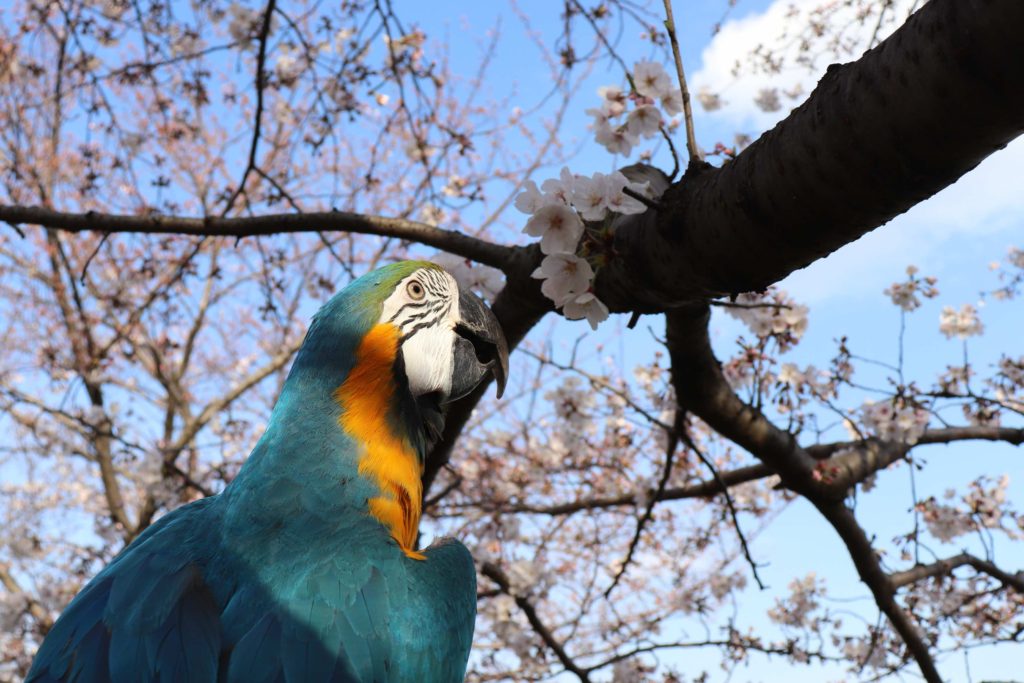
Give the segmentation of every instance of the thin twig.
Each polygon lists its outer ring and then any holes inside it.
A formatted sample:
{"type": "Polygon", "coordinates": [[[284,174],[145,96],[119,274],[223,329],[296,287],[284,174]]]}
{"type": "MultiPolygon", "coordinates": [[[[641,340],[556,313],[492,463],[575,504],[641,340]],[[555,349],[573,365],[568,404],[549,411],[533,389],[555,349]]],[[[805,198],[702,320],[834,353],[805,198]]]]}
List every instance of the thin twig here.
{"type": "Polygon", "coordinates": [[[580,681],[589,682],[589,677],[586,671],[577,665],[551,631],[541,620],[532,603],[523,596],[517,595],[512,591],[510,581],[499,566],[486,561],[481,567],[480,572],[499,586],[501,592],[512,596],[537,634],[554,653],[566,670],[576,675],[580,681]]]}
{"type": "Polygon", "coordinates": [[[681,97],[682,101],[687,142],[687,148],[691,164],[696,161],[703,161],[703,156],[696,141],[690,97],[685,77],[671,4],[671,0],[664,0],[666,19],[664,23],[671,45],[680,86],[681,97]]]}
{"type": "Polygon", "coordinates": [[[680,420],[678,417],[666,432],[667,442],[665,462],[655,495],[648,498],[644,513],[638,520],[636,530],[632,539],[626,556],[611,583],[604,593],[604,598],[608,598],[625,573],[639,544],[644,528],[653,516],[653,508],[663,494],[672,472],[675,452],[677,448],[680,436],[680,420]]]}
{"type": "Polygon", "coordinates": [[[744,534],[741,529],[736,508],[729,490],[717,469],[711,461],[697,446],[684,427],[681,431],[681,437],[688,448],[692,450],[711,472],[714,479],[719,485],[724,496],[738,537],[740,541],[743,553],[750,567],[755,580],[761,590],[766,588],[757,571],[757,564],[752,557],[744,534]]]}
{"type": "Polygon", "coordinates": [[[7,221],[7,223],[22,239],[26,239],[26,234],[20,227],[16,222],[7,221]]]}
{"type": "Polygon", "coordinates": [[[236,200],[244,191],[245,185],[249,176],[256,167],[256,158],[261,132],[262,117],[264,112],[265,65],[268,41],[276,0],[269,0],[264,13],[263,21],[258,39],[259,45],[257,58],[255,84],[256,92],[256,105],[254,127],[247,164],[239,184],[228,200],[221,215],[226,216],[231,210],[236,200]]]}
{"type": "Polygon", "coordinates": [[[628,196],[633,198],[647,206],[647,207],[655,210],[659,210],[663,209],[663,205],[659,202],[643,195],[628,187],[623,187],[622,192],[628,196]]]}
{"type": "Polygon", "coordinates": [[[82,267],[81,273],[79,277],[79,282],[84,285],[88,267],[99,252],[102,247],[109,237],[110,233],[104,233],[94,249],[90,254],[82,267]]]}

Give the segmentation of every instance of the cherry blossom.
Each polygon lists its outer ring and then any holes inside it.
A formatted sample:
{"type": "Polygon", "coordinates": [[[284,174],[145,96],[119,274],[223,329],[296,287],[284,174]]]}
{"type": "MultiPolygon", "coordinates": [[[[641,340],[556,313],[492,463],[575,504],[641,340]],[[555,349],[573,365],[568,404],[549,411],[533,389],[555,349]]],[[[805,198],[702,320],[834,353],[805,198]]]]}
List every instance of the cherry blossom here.
{"type": "Polygon", "coordinates": [[[662,123],[662,116],[660,111],[655,107],[651,105],[644,105],[636,108],[629,113],[626,124],[627,130],[630,134],[638,138],[643,137],[651,137],[659,133],[662,123]]]}
{"type": "Polygon", "coordinates": [[[609,175],[605,180],[605,204],[609,210],[621,214],[638,214],[643,213],[647,210],[647,206],[637,199],[626,194],[624,190],[627,188],[640,195],[649,195],[649,188],[647,183],[630,183],[626,177],[620,172],[616,171],[609,175]]]}
{"type": "Polygon", "coordinates": [[[660,101],[663,110],[669,117],[673,117],[683,113],[683,105],[681,89],[676,88],[661,96],[660,101]]]}
{"type": "Polygon", "coordinates": [[[929,413],[919,406],[901,400],[880,402],[866,401],[860,410],[863,425],[874,435],[883,440],[914,444],[924,432],[929,422],[929,413]]]}
{"type": "Polygon", "coordinates": [[[782,106],[779,96],[778,88],[765,88],[760,90],[754,100],[754,102],[763,112],[774,112],[780,110],[782,106]]]}
{"type": "Polygon", "coordinates": [[[517,195],[514,201],[515,208],[524,213],[528,214],[532,214],[547,204],[551,203],[551,198],[546,199],[544,194],[542,194],[533,180],[526,180],[523,184],[523,189],[521,193],[517,195]]]}
{"type": "Polygon", "coordinates": [[[979,318],[975,307],[969,304],[963,304],[958,311],[949,306],[943,307],[940,317],[939,331],[948,338],[957,337],[961,339],[967,339],[968,337],[981,335],[985,329],[979,318]]]}
{"type": "Polygon", "coordinates": [[[543,181],[541,188],[546,195],[563,203],[568,204],[572,195],[575,181],[575,176],[567,167],[563,167],[560,172],[559,178],[550,178],[543,181]]]}
{"type": "Polygon", "coordinates": [[[889,288],[885,289],[883,293],[890,297],[893,303],[904,311],[909,312],[917,309],[921,304],[918,294],[926,298],[935,298],[939,292],[935,286],[937,279],[933,277],[928,277],[921,279],[915,278],[918,270],[915,266],[911,265],[906,268],[908,280],[901,283],[893,283],[889,288]]]}
{"type": "Polygon", "coordinates": [[[566,319],[575,320],[586,318],[592,329],[596,330],[599,323],[609,318],[609,310],[592,292],[586,292],[563,303],[563,311],[566,319]]]}
{"type": "Polygon", "coordinates": [[[593,128],[596,132],[595,138],[597,142],[605,147],[610,153],[625,156],[629,156],[633,148],[638,142],[638,138],[630,132],[625,125],[613,126],[606,121],[595,121],[593,128]]]}
{"type": "Polygon", "coordinates": [[[785,351],[798,343],[806,330],[808,322],[808,307],[794,302],[784,291],[773,287],[762,293],[745,293],[737,296],[735,302],[737,306],[725,309],[728,314],[744,322],[757,337],[764,339],[771,339],[778,343],[780,351],[785,351]]]}
{"type": "Polygon", "coordinates": [[[723,102],[719,94],[713,92],[706,87],[702,87],[697,93],[696,97],[698,102],[704,110],[710,112],[718,110],[722,107],[723,102]]]}
{"type": "Polygon", "coordinates": [[[671,95],[672,82],[668,74],[660,63],[648,61],[637,61],[634,67],[633,78],[637,92],[641,95],[655,99],[671,95]]]}
{"type": "Polygon", "coordinates": [[[563,204],[549,204],[538,209],[525,225],[523,232],[533,236],[541,238],[540,246],[542,253],[549,255],[554,254],[573,254],[583,233],[584,227],[578,215],[569,207],[563,204]]]}
{"type": "Polygon", "coordinates": [[[586,260],[569,253],[558,253],[545,256],[540,266],[532,274],[533,278],[542,279],[541,289],[543,294],[560,306],[566,302],[586,292],[594,275],[592,268],[586,260]]]}

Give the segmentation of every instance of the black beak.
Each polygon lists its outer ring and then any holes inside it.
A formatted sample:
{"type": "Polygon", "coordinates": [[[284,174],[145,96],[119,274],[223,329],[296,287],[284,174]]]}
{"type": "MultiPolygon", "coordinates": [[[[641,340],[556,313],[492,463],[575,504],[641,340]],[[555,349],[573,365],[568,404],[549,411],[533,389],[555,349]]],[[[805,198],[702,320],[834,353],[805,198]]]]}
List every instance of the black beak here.
{"type": "Polygon", "coordinates": [[[454,347],[454,359],[452,385],[447,401],[454,401],[468,394],[485,379],[488,372],[492,373],[497,384],[497,397],[501,397],[504,391],[508,372],[508,345],[498,320],[490,309],[477,297],[469,292],[460,292],[459,301],[460,320],[455,329],[457,336],[454,347]]]}

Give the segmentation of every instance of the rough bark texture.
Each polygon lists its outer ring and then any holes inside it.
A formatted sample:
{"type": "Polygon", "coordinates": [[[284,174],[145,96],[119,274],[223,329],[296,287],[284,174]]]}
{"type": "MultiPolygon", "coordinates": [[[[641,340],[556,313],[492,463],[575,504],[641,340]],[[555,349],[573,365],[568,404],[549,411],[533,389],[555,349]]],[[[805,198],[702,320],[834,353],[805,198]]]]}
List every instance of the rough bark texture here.
{"type": "Polygon", "coordinates": [[[598,276],[598,294],[614,310],[658,311],[687,300],[762,289],[872,230],[949,185],[1024,131],[1024,3],[1019,0],[932,0],[886,40],[852,64],[831,66],[807,101],[722,169],[697,164],[666,191],[657,215],[623,220],[616,234],[616,257],[598,276]]]}

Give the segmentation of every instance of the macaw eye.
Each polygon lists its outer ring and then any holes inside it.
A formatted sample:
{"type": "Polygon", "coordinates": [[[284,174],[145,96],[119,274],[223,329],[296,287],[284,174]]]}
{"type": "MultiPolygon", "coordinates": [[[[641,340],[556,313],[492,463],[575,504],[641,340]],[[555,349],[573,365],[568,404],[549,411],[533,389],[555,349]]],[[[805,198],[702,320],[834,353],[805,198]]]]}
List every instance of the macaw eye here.
{"type": "Polygon", "coordinates": [[[413,280],[407,284],[407,292],[411,299],[418,301],[423,299],[425,295],[425,290],[422,284],[418,280],[413,280]]]}

